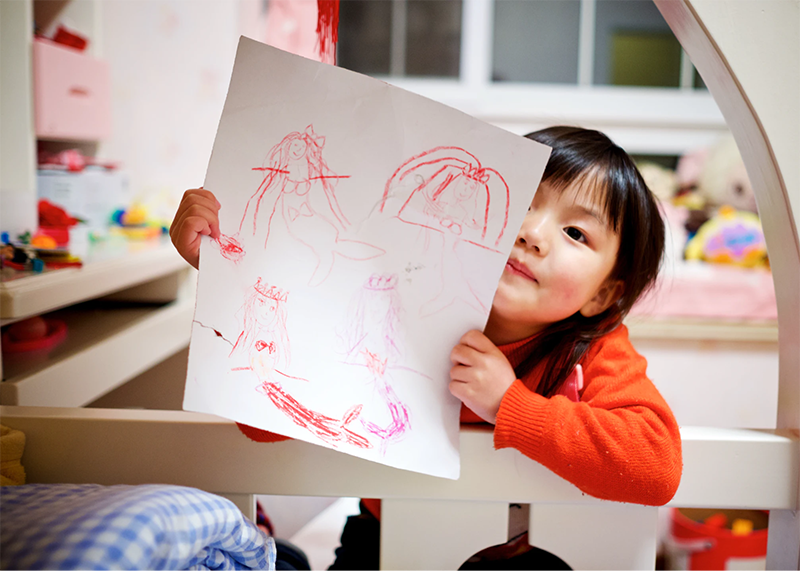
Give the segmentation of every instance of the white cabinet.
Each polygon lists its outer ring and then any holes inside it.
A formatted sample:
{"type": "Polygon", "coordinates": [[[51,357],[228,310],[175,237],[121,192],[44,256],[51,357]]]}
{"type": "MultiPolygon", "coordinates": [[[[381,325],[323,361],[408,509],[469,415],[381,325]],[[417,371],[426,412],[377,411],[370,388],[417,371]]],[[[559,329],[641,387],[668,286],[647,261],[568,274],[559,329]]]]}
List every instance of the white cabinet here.
{"type": "MultiPolygon", "coordinates": [[[[191,328],[194,274],[168,241],[132,242],[122,247],[98,244],[85,259],[83,268],[60,269],[37,274],[3,273],[0,282],[0,326],[43,314],[67,324],[67,339],[47,353],[36,355],[6,354],[5,362],[0,361],[0,400],[1,404],[81,407],[187,347],[191,328]],[[135,300],[138,304],[113,304],[91,300],[108,299],[135,300]]],[[[98,0],[3,0],[0,4],[0,218],[0,228],[12,236],[37,229],[36,154],[37,141],[34,117],[34,24],[44,30],[59,17],[69,21],[71,27],[91,39],[85,55],[67,54],[92,64],[101,54],[99,26],[102,3],[98,0]]],[[[85,136],[53,131],[46,144],[77,145],[91,153],[94,137],[103,131],[92,130],[85,136]]]]}
{"type": "Polygon", "coordinates": [[[129,250],[104,260],[90,261],[83,268],[55,270],[0,282],[0,323],[7,324],[42,313],[67,325],[67,339],[48,352],[36,355],[6,354],[2,367],[3,381],[0,385],[0,403],[8,405],[59,406],[84,406],[168,358],[188,345],[194,308],[195,271],[187,266],[167,241],[132,245],[129,250]]]}
{"type": "MultiPolygon", "coordinates": [[[[66,54],[69,60],[96,62],[100,54],[99,33],[100,12],[102,3],[98,0],[9,0],[0,2],[0,125],[0,191],[0,229],[14,236],[27,231],[34,232],[37,226],[36,163],[37,144],[35,110],[36,94],[34,76],[34,28],[45,29],[60,17],[68,20],[71,26],[90,40],[85,55],[74,51],[66,54]]],[[[100,97],[108,104],[106,95],[101,96],[93,83],[91,89],[84,79],[67,87],[67,94],[71,89],[78,106],[64,107],[60,112],[73,116],[75,110],[91,114],[86,105],[94,107],[100,97]]],[[[58,145],[65,141],[91,153],[95,142],[79,134],[69,139],[50,140],[47,144],[58,145]]],[[[63,74],[63,62],[59,62],[56,75],[63,74]]],[[[108,109],[100,113],[107,122],[108,109]]],[[[60,54],[65,49],[55,46],[54,51],[60,54]]],[[[89,68],[103,67],[102,61],[89,68]]],[[[61,131],[65,137],[70,131],[61,131]]],[[[94,128],[93,133],[103,132],[94,128]]]]}

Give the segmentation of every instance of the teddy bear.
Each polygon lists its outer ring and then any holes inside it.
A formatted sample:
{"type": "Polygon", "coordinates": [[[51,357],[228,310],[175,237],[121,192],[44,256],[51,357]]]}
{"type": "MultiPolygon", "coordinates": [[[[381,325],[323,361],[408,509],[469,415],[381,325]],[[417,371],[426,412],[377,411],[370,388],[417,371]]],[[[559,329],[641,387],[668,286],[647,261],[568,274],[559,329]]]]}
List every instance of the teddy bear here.
{"type": "Polygon", "coordinates": [[[746,171],[745,166],[733,136],[729,134],[719,139],[714,145],[709,148],[708,154],[698,180],[697,191],[706,201],[707,206],[717,209],[723,206],[729,206],[738,211],[757,213],[755,194],[746,171]]]}
{"type": "Polygon", "coordinates": [[[738,148],[732,135],[727,133],[710,146],[697,149],[684,154],[679,160],[676,168],[677,190],[675,203],[686,206],[690,211],[690,224],[695,226],[687,229],[693,233],[722,207],[727,206],[737,211],[751,212],[757,214],[755,195],[738,148]]]}

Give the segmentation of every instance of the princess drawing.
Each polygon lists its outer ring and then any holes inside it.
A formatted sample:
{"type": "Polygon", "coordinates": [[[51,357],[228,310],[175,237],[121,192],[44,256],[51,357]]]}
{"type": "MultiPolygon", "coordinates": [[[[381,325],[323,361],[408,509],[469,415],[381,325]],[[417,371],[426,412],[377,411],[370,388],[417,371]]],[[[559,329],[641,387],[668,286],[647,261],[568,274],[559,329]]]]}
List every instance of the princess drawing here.
{"type": "Polygon", "coordinates": [[[422,315],[431,315],[452,304],[457,296],[482,313],[488,313],[488,309],[480,300],[464,271],[459,257],[460,245],[464,244],[496,252],[508,224],[509,189],[504,179],[496,170],[484,167],[474,155],[458,147],[437,147],[413,157],[401,165],[387,181],[380,210],[385,211],[405,223],[419,226],[424,229],[425,247],[429,247],[433,235],[442,237],[440,272],[440,285],[436,294],[421,307],[422,315]]]}

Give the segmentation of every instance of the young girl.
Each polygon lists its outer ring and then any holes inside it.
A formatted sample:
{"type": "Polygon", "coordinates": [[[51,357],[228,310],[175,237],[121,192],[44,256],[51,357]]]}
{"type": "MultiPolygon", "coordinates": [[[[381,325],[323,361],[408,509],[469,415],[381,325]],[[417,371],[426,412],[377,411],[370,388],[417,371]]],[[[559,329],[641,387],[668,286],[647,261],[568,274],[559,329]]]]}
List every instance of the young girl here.
{"type": "MultiPolygon", "coordinates": [[[[655,200],[629,156],[600,132],[570,127],[552,127],[526,136],[554,149],[501,278],[484,331],[468,331],[452,351],[450,392],[463,402],[461,422],[492,422],[495,448],[515,448],[593,496],[604,499],[660,506],[670,501],[679,484],[682,469],[680,432],[670,409],[646,375],[646,360],[633,349],[622,321],[638,298],[655,283],[664,249],[664,225],[655,200]]],[[[209,191],[187,191],[170,233],[178,251],[196,267],[200,234],[218,235],[217,205],[209,191]]],[[[377,568],[377,545],[357,546],[360,537],[375,537],[380,504],[374,500],[364,500],[362,514],[349,520],[335,566],[339,568],[377,568]]],[[[240,427],[249,438],[273,442],[281,437],[247,427],[240,427]]]]}

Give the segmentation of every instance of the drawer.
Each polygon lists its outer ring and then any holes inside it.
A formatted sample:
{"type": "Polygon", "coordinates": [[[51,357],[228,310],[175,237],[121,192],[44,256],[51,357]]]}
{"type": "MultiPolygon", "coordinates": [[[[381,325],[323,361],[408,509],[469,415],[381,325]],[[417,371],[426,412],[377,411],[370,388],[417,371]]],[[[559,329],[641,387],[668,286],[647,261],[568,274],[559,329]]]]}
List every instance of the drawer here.
{"type": "Polygon", "coordinates": [[[34,94],[36,137],[48,139],[84,140],[92,141],[109,137],[111,130],[110,72],[108,63],[67,47],[37,38],[33,44],[34,94]]]}

